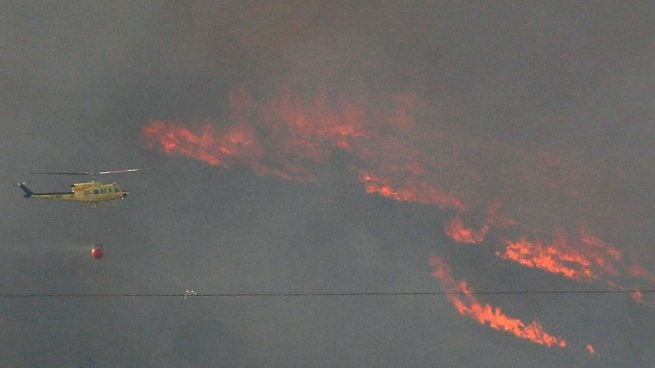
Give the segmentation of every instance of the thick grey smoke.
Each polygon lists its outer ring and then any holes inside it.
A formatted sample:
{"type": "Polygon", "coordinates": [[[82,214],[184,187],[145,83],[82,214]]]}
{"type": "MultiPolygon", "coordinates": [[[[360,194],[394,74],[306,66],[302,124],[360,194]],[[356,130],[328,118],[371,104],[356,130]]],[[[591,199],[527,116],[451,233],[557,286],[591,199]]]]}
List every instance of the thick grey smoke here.
{"type": "MultiPolygon", "coordinates": [[[[336,154],[317,183],[297,183],[254,174],[245,168],[217,169],[187,158],[170,157],[145,149],[141,130],[152,118],[194,125],[209,120],[219,127],[230,124],[229,93],[246,87],[257,101],[267,100],[285,89],[310,98],[319,94],[357,98],[413,93],[422,100],[417,123],[449,132],[449,146],[433,146],[414,136],[418,149],[468,164],[484,178],[479,185],[457,175],[444,175],[443,182],[481,202],[500,196],[523,224],[550,226],[564,219],[579,220],[623,253],[627,263],[638,262],[652,272],[655,207],[655,169],[652,146],[655,131],[654,6],[644,3],[390,2],[142,2],[5,2],[0,20],[1,68],[0,163],[5,179],[0,191],[4,209],[0,219],[0,293],[182,293],[189,288],[199,292],[440,291],[427,259],[433,254],[446,258],[455,274],[479,290],[606,288],[605,284],[579,283],[495,258],[493,244],[458,246],[444,234],[443,225],[453,214],[433,206],[397,202],[365,193],[348,169],[352,157],[336,154]],[[30,171],[115,169],[129,167],[155,167],[148,174],[112,177],[133,194],[118,206],[93,210],[81,205],[24,200],[14,183],[27,180],[35,190],[65,190],[70,178],[29,176],[30,171]],[[539,185],[525,187],[499,173],[516,173],[516,166],[525,180],[553,179],[552,187],[581,191],[571,204],[539,185]],[[534,148],[564,159],[553,174],[531,159],[534,148]],[[98,262],[88,255],[92,242],[104,243],[106,256],[98,262]]],[[[0,299],[0,366],[68,366],[79,367],[152,366],[259,366],[264,367],[403,366],[646,366],[653,360],[653,302],[637,303],[625,295],[566,295],[558,296],[491,296],[479,298],[527,321],[538,319],[549,332],[566,337],[569,348],[545,348],[481,325],[457,313],[446,297],[280,298],[176,298],[0,299]],[[597,352],[592,358],[584,349],[592,343],[597,352]]]]}

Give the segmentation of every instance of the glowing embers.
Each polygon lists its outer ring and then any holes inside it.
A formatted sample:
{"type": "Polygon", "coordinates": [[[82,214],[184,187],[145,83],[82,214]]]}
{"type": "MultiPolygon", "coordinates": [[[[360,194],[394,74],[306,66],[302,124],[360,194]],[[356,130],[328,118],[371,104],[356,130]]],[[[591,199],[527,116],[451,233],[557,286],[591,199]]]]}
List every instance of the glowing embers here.
{"type": "Polygon", "coordinates": [[[149,147],[158,146],[162,152],[190,157],[204,162],[210,165],[227,167],[235,158],[243,160],[250,153],[257,152],[250,128],[246,125],[237,125],[218,133],[213,125],[208,123],[204,124],[195,132],[190,129],[176,124],[159,121],[151,121],[143,131],[149,147]]]}
{"type": "Polygon", "coordinates": [[[497,228],[505,228],[510,226],[519,225],[516,221],[500,213],[502,202],[498,200],[492,200],[489,205],[483,223],[479,224],[477,228],[466,226],[464,220],[462,220],[463,213],[461,211],[444,226],[445,233],[455,242],[465,244],[478,244],[484,241],[492,227],[497,228]]]}
{"type": "Polygon", "coordinates": [[[630,293],[631,298],[637,303],[642,304],[643,304],[643,294],[640,290],[636,290],[630,293]]]}
{"type": "Polygon", "coordinates": [[[483,241],[486,235],[489,230],[489,225],[485,224],[479,230],[475,230],[471,228],[465,226],[460,216],[455,216],[445,227],[445,231],[448,236],[455,241],[459,243],[470,244],[475,244],[479,243],[483,241]]]}
{"type": "Polygon", "coordinates": [[[528,267],[538,268],[555,274],[559,274],[571,279],[582,280],[592,280],[600,278],[603,274],[617,275],[616,266],[621,258],[620,251],[606,244],[598,238],[581,229],[578,238],[570,241],[563,230],[555,231],[551,241],[547,244],[539,240],[531,241],[523,238],[517,241],[506,241],[504,249],[495,254],[501,258],[513,261],[528,267]]]}
{"type": "Polygon", "coordinates": [[[528,340],[534,343],[550,347],[557,346],[562,348],[566,347],[567,343],[563,338],[554,336],[546,332],[541,325],[539,321],[533,321],[527,324],[519,319],[508,316],[498,307],[494,307],[489,304],[481,304],[475,297],[465,280],[456,281],[453,277],[449,266],[441,259],[437,257],[431,257],[430,262],[434,269],[432,275],[440,281],[444,290],[449,293],[448,297],[455,307],[458,313],[471,318],[482,324],[486,324],[494,329],[510,333],[517,337],[528,340]]]}
{"type": "Polygon", "coordinates": [[[351,102],[341,97],[334,102],[330,102],[326,95],[321,95],[309,101],[305,101],[301,98],[292,96],[288,90],[284,90],[281,95],[265,104],[262,116],[266,129],[276,145],[275,149],[284,154],[312,160],[316,162],[325,162],[336,148],[348,151],[352,150],[354,140],[365,137],[367,132],[365,126],[368,120],[363,107],[361,101],[351,102]]]}
{"type": "MultiPolygon", "coordinates": [[[[638,265],[632,265],[628,270],[629,275],[640,279],[645,280],[644,279],[652,285],[655,285],[655,274],[649,271],[638,265]]],[[[632,299],[636,302],[642,304],[644,303],[644,295],[640,289],[641,288],[637,288],[631,295],[632,299]]]]}
{"type": "Polygon", "coordinates": [[[369,172],[365,172],[360,175],[359,180],[364,184],[366,192],[370,194],[377,194],[384,197],[398,201],[428,204],[434,204],[442,208],[454,208],[460,210],[464,210],[464,204],[454,195],[442,192],[430,184],[426,182],[408,179],[402,185],[396,186],[390,180],[379,177],[369,172]]]}

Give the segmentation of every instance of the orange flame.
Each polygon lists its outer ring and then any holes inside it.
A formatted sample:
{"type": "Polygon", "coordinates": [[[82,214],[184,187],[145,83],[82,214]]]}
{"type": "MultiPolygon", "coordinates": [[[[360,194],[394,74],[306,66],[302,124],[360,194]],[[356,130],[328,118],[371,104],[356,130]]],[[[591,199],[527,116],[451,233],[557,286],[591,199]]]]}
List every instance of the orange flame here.
{"type": "Polygon", "coordinates": [[[640,290],[636,290],[630,293],[630,294],[633,299],[636,302],[640,304],[643,304],[643,295],[641,291],[640,290]]]}
{"type": "Polygon", "coordinates": [[[372,194],[377,194],[381,196],[399,201],[427,204],[434,204],[442,208],[455,208],[460,210],[464,210],[464,205],[456,196],[442,192],[428,183],[424,182],[411,182],[396,188],[391,184],[389,180],[382,179],[371,173],[363,173],[360,177],[360,181],[364,183],[366,192],[372,194]]]}
{"type": "Polygon", "coordinates": [[[276,98],[255,106],[247,91],[243,88],[230,95],[233,127],[218,129],[209,124],[203,124],[195,130],[175,124],[161,121],[151,121],[143,130],[149,148],[159,148],[162,152],[194,158],[214,166],[228,167],[235,164],[241,164],[262,175],[272,175],[292,180],[310,180],[316,178],[316,164],[326,163],[336,150],[346,151],[355,158],[352,167],[368,193],[374,193],[393,200],[436,205],[442,208],[464,209],[464,205],[458,197],[439,188],[434,181],[424,177],[426,172],[421,155],[408,140],[398,137],[414,129],[413,111],[419,103],[414,94],[400,94],[385,100],[381,111],[371,112],[367,110],[363,98],[352,101],[341,98],[332,103],[324,94],[308,101],[292,96],[286,89],[276,98]],[[252,118],[258,121],[257,125],[251,123],[252,118]]]}
{"type": "Polygon", "coordinates": [[[586,347],[586,349],[590,356],[594,356],[596,355],[596,351],[593,345],[591,344],[587,344],[586,347]]]}
{"type": "Polygon", "coordinates": [[[606,244],[596,237],[589,234],[583,228],[578,239],[575,243],[570,242],[562,230],[556,231],[549,245],[538,240],[534,241],[523,239],[516,241],[506,241],[504,250],[499,251],[495,254],[504,259],[510,260],[528,267],[538,268],[555,274],[559,274],[571,279],[584,280],[598,279],[601,272],[613,275],[617,273],[615,265],[621,258],[620,251],[606,244]]]}
{"type": "Polygon", "coordinates": [[[499,214],[499,210],[502,205],[501,201],[495,200],[491,202],[487,211],[485,220],[478,230],[465,226],[461,216],[461,212],[453,218],[444,226],[444,230],[449,237],[458,243],[469,244],[478,244],[485,240],[492,225],[497,225],[501,227],[506,227],[519,224],[515,220],[499,214]]]}
{"type": "Polygon", "coordinates": [[[145,136],[149,141],[150,147],[158,144],[162,152],[169,154],[176,154],[191,157],[213,166],[229,167],[233,160],[245,158],[250,147],[256,147],[256,143],[248,126],[244,125],[237,126],[218,133],[211,124],[205,123],[200,127],[199,132],[195,133],[189,129],[161,121],[151,121],[143,130],[145,136]]]}
{"type": "Polygon", "coordinates": [[[655,273],[649,271],[638,265],[634,265],[629,268],[628,272],[634,277],[643,278],[647,280],[652,284],[655,285],[655,273]]]}
{"type": "Polygon", "coordinates": [[[460,216],[456,216],[446,225],[445,230],[446,234],[452,238],[455,241],[459,243],[470,244],[475,244],[479,243],[483,241],[486,235],[489,230],[489,225],[485,224],[480,229],[476,231],[471,228],[465,227],[462,220],[460,216]]]}
{"type": "Polygon", "coordinates": [[[519,319],[510,317],[503,312],[500,307],[494,307],[489,304],[481,304],[472,293],[465,280],[457,281],[453,278],[450,268],[443,260],[437,257],[431,257],[430,262],[434,269],[433,274],[441,283],[443,288],[448,291],[452,291],[448,296],[458,312],[463,315],[474,319],[483,324],[487,324],[494,329],[507,332],[517,337],[542,345],[550,347],[557,346],[562,348],[566,347],[566,342],[563,338],[554,336],[546,332],[539,321],[533,321],[527,324],[519,319]]]}
{"type": "MultiPolygon", "coordinates": [[[[519,224],[511,218],[523,215],[522,208],[509,215],[499,215],[500,201],[493,200],[499,192],[504,201],[520,196],[524,186],[528,193],[550,191],[559,199],[562,195],[569,200],[580,195],[577,184],[592,176],[576,165],[568,166],[570,161],[533,147],[507,149],[498,142],[475,141],[466,135],[463,141],[435,128],[438,124],[416,121],[415,114],[421,102],[415,94],[399,94],[385,98],[329,98],[324,94],[309,99],[292,94],[287,90],[268,100],[257,102],[252,99],[245,88],[240,88],[230,95],[230,126],[206,123],[193,127],[157,120],[152,121],[142,129],[148,147],[158,149],[165,154],[185,156],[219,167],[243,166],[260,175],[269,175],[296,181],[314,181],[336,152],[346,152],[350,158],[350,169],[367,193],[398,201],[432,205],[455,212],[453,217],[443,229],[455,242],[469,244],[481,243],[498,229],[519,224]],[[488,171],[485,158],[480,163],[471,157],[487,157],[490,161],[505,157],[521,161],[514,167],[502,170],[500,174],[488,171]],[[490,203],[484,221],[477,227],[469,227],[466,215],[482,208],[481,203],[490,203]],[[496,193],[485,193],[501,185],[509,187],[496,193]],[[498,175],[490,181],[484,179],[491,175],[498,175]]],[[[496,255],[527,267],[536,268],[572,279],[587,282],[609,276],[629,276],[645,278],[655,285],[655,274],[638,266],[624,268],[620,251],[581,228],[576,236],[568,236],[563,230],[555,230],[550,241],[525,237],[503,243],[496,255]]],[[[567,343],[563,339],[546,334],[538,321],[526,324],[520,320],[506,316],[500,308],[478,302],[471,293],[465,281],[456,282],[443,262],[436,258],[434,274],[445,287],[458,289],[463,295],[448,295],[458,312],[490,326],[543,345],[564,347],[567,343]]],[[[618,282],[606,281],[612,287],[618,287],[618,282]]],[[[634,293],[633,298],[640,302],[641,294],[634,293]]]]}
{"type": "Polygon", "coordinates": [[[364,123],[367,119],[360,103],[352,103],[344,99],[340,100],[336,105],[331,105],[325,95],[321,96],[307,103],[298,98],[294,98],[288,91],[284,91],[279,98],[268,103],[265,109],[264,119],[270,134],[277,146],[273,149],[285,154],[289,158],[305,158],[317,162],[325,162],[335,149],[351,150],[354,141],[365,135],[365,128],[364,123]]]}

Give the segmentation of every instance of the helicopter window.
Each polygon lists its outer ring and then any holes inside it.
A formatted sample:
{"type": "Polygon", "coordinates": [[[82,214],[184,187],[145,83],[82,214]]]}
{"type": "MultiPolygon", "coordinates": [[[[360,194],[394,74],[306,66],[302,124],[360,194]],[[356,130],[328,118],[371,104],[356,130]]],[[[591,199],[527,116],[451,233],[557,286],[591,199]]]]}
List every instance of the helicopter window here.
{"type": "Polygon", "coordinates": [[[93,190],[93,194],[99,194],[99,191],[97,190],[93,190]]]}

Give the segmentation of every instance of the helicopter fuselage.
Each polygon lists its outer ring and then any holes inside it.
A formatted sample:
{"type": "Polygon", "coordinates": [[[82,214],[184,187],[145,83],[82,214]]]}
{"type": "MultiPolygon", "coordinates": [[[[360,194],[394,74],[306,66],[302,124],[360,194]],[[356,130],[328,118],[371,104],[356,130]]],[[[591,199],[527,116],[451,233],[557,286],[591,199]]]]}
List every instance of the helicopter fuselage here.
{"type": "Polygon", "coordinates": [[[129,193],[120,189],[116,183],[105,184],[95,181],[82,183],[75,183],[70,186],[70,191],[66,192],[47,192],[39,193],[31,191],[24,183],[19,183],[20,188],[25,192],[24,197],[57,201],[70,201],[88,203],[94,204],[100,202],[125,199],[129,193]]]}

